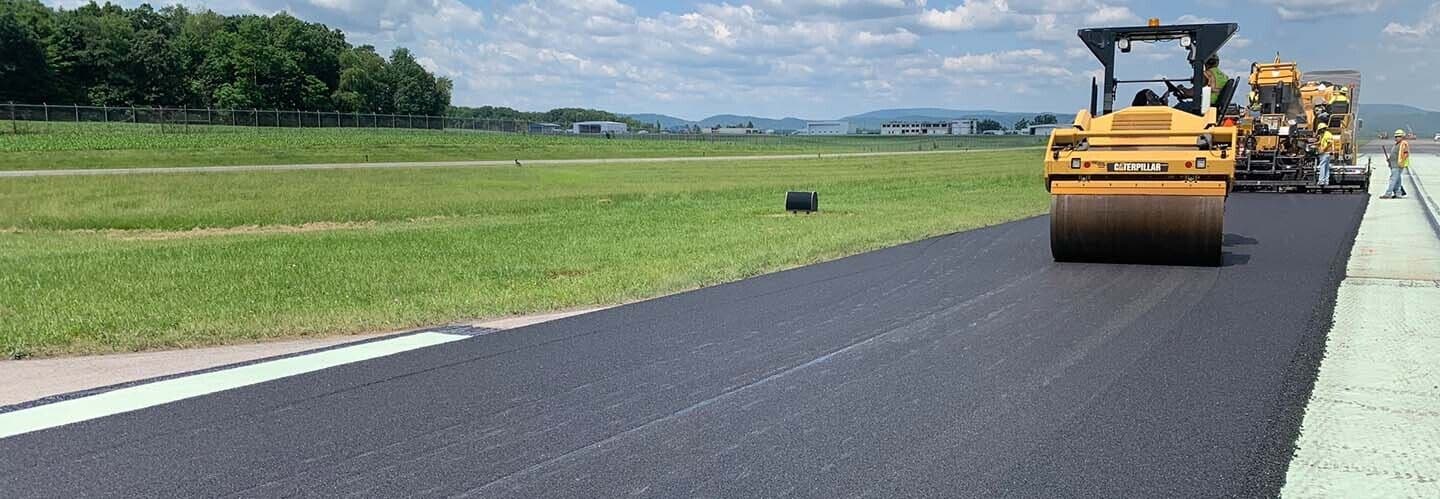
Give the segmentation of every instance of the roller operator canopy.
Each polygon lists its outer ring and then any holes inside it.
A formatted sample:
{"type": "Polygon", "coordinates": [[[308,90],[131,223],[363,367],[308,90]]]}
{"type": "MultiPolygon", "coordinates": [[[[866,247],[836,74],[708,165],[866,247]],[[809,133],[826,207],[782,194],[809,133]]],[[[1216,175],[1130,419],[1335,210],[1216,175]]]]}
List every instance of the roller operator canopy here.
{"type": "Polygon", "coordinates": [[[1193,88],[1205,87],[1204,62],[1219,51],[1221,47],[1231,39],[1238,29],[1238,25],[1234,23],[1218,23],[1171,25],[1159,25],[1153,22],[1151,26],[1092,28],[1078,30],[1078,35],[1105,68],[1103,114],[1113,112],[1116,88],[1119,83],[1162,83],[1166,80],[1134,80],[1118,81],[1115,76],[1116,49],[1125,54],[1130,52],[1134,43],[1177,41],[1188,51],[1187,59],[1192,67],[1192,73],[1189,78],[1193,88]]]}

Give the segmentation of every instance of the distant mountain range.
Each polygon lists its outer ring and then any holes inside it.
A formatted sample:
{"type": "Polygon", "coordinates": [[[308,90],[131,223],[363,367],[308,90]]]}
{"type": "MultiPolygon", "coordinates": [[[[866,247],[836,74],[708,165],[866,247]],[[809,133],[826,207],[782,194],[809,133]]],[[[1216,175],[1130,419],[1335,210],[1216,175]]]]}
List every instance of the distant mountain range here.
{"type": "Polygon", "coordinates": [[[1412,131],[1422,138],[1431,138],[1436,133],[1440,133],[1440,112],[1430,111],[1406,105],[1388,104],[1366,104],[1362,102],[1359,107],[1359,117],[1364,120],[1362,132],[1368,136],[1374,136],[1384,132],[1387,136],[1396,129],[1404,129],[1412,131]]]}
{"type": "MultiPolygon", "coordinates": [[[[1041,113],[1026,113],[985,110],[960,110],[937,108],[902,108],[878,110],[851,116],[842,117],[837,119],[850,122],[852,128],[878,130],[881,124],[890,121],[937,121],[955,119],[992,119],[1008,127],[1021,119],[1029,119],[1041,113]]],[[[625,115],[644,123],[660,123],[663,128],[696,125],[707,127],[753,123],[757,129],[796,130],[803,129],[807,121],[819,120],[788,117],[778,119],[743,115],[717,115],[694,121],[662,114],[648,113],[638,113],[625,115]]],[[[1064,123],[1071,117],[1071,113],[1053,113],[1064,123]]]]}
{"type": "MultiPolygon", "coordinates": [[[[992,119],[1008,127],[1019,120],[1031,118],[1039,113],[1008,112],[989,110],[961,110],[938,108],[901,108],[878,110],[837,119],[850,122],[853,128],[877,130],[882,123],[890,121],[934,121],[954,119],[992,119]]],[[[1360,115],[1364,122],[1364,134],[1373,135],[1402,128],[1412,130],[1423,137],[1430,137],[1440,131],[1440,112],[1426,110],[1407,105],[1389,104],[1362,104],[1360,108],[1360,115]]],[[[694,125],[708,127],[752,123],[757,129],[796,130],[803,129],[807,121],[818,121],[789,117],[779,119],[729,114],[712,116],[698,121],[693,121],[662,114],[641,113],[626,115],[644,123],[660,123],[663,128],[694,125]]],[[[1061,123],[1067,123],[1072,116],[1071,112],[1055,112],[1061,123]]]]}

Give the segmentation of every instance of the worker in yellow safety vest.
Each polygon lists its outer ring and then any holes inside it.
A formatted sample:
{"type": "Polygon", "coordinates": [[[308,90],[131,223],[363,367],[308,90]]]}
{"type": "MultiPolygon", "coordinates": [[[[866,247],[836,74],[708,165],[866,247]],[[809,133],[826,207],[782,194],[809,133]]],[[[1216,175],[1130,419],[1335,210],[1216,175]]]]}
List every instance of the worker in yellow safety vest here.
{"type": "MultiPolygon", "coordinates": [[[[1210,104],[1212,107],[1219,106],[1220,94],[1225,86],[1229,81],[1229,77],[1219,68],[1220,60],[1218,55],[1213,55],[1204,62],[1205,70],[1203,74],[1205,85],[1211,89],[1210,104]]],[[[1193,99],[1198,98],[1201,94],[1200,89],[1186,87],[1182,86],[1179,95],[1184,97],[1193,99]]],[[[1219,110],[1222,113],[1226,110],[1219,110]]]]}
{"type": "Polygon", "coordinates": [[[1205,61],[1205,79],[1207,84],[1211,89],[1211,106],[1219,105],[1220,93],[1229,81],[1229,77],[1219,68],[1220,60],[1218,55],[1213,55],[1205,61]]]}
{"type": "Polygon", "coordinates": [[[1343,86],[1338,88],[1339,89],[1330,95],[1329,104],[1344,103],[1349,103],[1348,88],[1343,86]]]}
{"type": "Polygon", "coordinates": [[[1329,129],[1328,124],[1321,123],[1316,126],[1316,131],[1320,134],[1317,148],[1320,155],[1318,163],[1319,169],[1319,174],[1318,185],[1323,186],[1328,185],[1330,179],[1332,151],[1334,150],[1336,143],[1335,136],[1329,129]]]}
{"type": "Polygon", "coordinates": [[[1387,151],[1386,159],[1390,169],[1390,174],[1389,184],[1385,193],[1381,198],[1402,198],[1407,196],[1402,184],[1403,173],[1410,165],[1410,146],[1406,139],[1407,133],[1402,129],[1397,129],[1394,134],[1395,142],[1394,149],[1387,151]]]}

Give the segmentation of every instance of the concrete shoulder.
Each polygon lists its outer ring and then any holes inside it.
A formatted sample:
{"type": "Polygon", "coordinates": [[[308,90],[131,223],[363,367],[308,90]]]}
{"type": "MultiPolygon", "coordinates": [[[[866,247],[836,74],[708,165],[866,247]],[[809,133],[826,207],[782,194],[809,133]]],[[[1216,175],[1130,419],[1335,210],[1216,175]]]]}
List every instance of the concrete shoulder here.
{"type": "Polygon", "coordinates": [[[1334,324],[1326,342],[1326,352],[1307,410],[1283,492],[1285,497],[1440,497],[1440,239],[1434,223],[1438,215],[1432,191],[1440,188],[1440,156],[1416,157],[1407,182],[1408,199],[1380,199],[1389,171],[1380,168],[1372,182],[1371,198],[1356,239],[1345,279],[1338,290],[1334,324]]]}

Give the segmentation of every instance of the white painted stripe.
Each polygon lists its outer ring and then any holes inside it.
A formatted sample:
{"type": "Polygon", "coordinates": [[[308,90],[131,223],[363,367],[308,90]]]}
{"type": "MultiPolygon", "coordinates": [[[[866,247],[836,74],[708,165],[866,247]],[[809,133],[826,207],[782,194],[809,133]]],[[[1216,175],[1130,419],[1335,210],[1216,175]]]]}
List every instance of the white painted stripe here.
{"type": "Polygon", "coordinates": [[[469,338],[465,335],[423,332],[415,334],[270,361],[125,388],[91,396],[0,414],[0,439],[26,433],[141,409],[241,387],[439,344],[469,338]]]}

